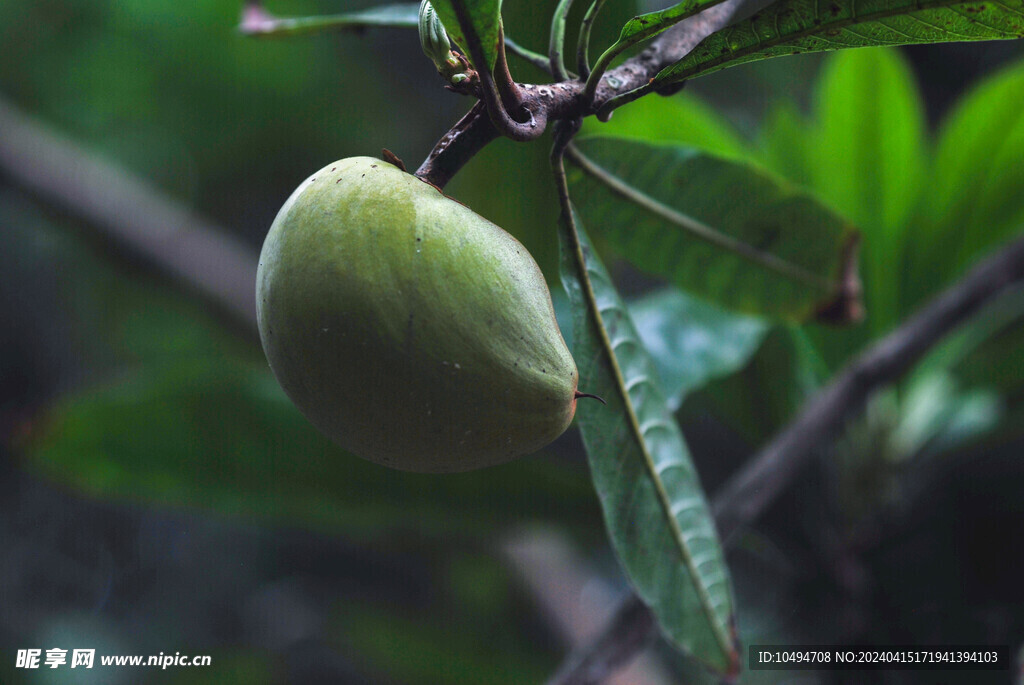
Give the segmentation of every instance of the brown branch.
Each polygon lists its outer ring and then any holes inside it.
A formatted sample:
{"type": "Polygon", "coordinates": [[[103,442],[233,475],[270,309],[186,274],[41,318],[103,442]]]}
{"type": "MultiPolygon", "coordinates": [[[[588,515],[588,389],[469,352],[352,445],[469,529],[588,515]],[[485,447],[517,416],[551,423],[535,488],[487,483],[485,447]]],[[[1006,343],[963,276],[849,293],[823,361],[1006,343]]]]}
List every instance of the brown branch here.
{"type": "Polygon", "coordinates": [[[897,329],[873,345],[833,381],[810,400],[798,418],[723,486],[714,502],[715,515],[721,537],[727,539],[739,528],[757,518],[808,463],[820,448],[835,435],[852,416],[859,414],[874,391],[897,380],[941,339],[1018,281],[1024,279],[1024,238],[1019,238],[982,262],[960,281],[945,291],[897,329]]]}
{"type": "MultiPolygon", "coordinates": [[[[451,3],[466,43],[465,47],[468,51],[478,75],[480,87],[478,93],[484,102],[489,116],[493,125],[502,135],[521,142],[533,140],[543,134],[547,123],[547,111],[543,109],[533,110],[519,102],[521,111],[507,111],[492,71],[489,66],[483,44],[465,4],[461,1],[451,3]]],[[[507,79],[503,86],[508,92],[508,97],[515,100],[517,84],[513,83],[506,69],[499,74],[501,79],[507,79]]],[[[501,63],[505,64],[503,40],[503,32],[499,32],[502,39],[501,63]]]]}
{"type": "MultiPolygon", "coordinates": [[[[873,393],[900,378],[940,340],[1007,290],[1024,282],[1024,238],[1019,238],[986,259],[902,325],[863,353],[827,386],[808,400],[799,416],[746,464],[722,487],[713,499],[713,509],[720,536],[727,545],[737,530],[758,518],[813,460],[846,423],[860,413],[873,393]]],[[[650,612],[634,594],[622,604],[599,638],[585,648],[568,655],[558,677],[548,685],[594,685],[643,648],[655,624],[638,618],[638,613],[650,612]],[[622,645],[630,645],[633,652],[625,654],[622,645]]]]}
{"type": "Polygon", "coordinates": [[[503,25],[499,24],[499,36],[495,66],[493,73],[496,86],[503,106],[507,112],[514,116],[522,111],[522,104],[521,93],[518,85],[513,79],[508,65],[506,51],[503,25]]]}
{"type": "Polygon", "coordinates": [[[254,292],[258,253],[250,247],[231,237],[227,231],[168,199],[162,192],[134,176],[83,150],[74,143],[34,122],[0,98],[0,172],[38,196],[85,219],[105,238],[119,248],[125,247],[186,285],[251,334],[256,332],[255,296],[254,292]]]}
{"type": "Polygon", "coordinates": [[[479,150],[500,135],[487,115],[486,107],[482,101],[478,101],[456,125],[444,135],[414,174],[442,190],[451,179],[479,150]]]}
{"type": "MultiPolygon", "coordinates": [[[[521,105],[533,118],[533,125],[513,121],[501,107],[494,80],[483,81],[487,74],[481,72],[482,96],[486,98],[492,117],[498,117],[493,136],[470,136],[459,147],[446,144],[460,124],[448,132],[430,154],[420,169],[435,167],[458,170],[473,156],[500,134],[519,140],[533,139],[542,132],[548,122],[566,119],[572,120],[598,112],[611,98],[643,86],[664,67],[682,58],[705,37],[725,26],[736,11],[749,0],[728,0],[670,28],[653,41],[648,48],[607,73],[597,88],[593,103],[587,108],[581,100],[584,84],[581,80],[569,80],[546,85],[516,84],[521,105]]],[[[475,63],[483,63],[479,40],[466,37],[475,63]]],[[[431,178],[435,185],[444,186],[431,178]]]]}

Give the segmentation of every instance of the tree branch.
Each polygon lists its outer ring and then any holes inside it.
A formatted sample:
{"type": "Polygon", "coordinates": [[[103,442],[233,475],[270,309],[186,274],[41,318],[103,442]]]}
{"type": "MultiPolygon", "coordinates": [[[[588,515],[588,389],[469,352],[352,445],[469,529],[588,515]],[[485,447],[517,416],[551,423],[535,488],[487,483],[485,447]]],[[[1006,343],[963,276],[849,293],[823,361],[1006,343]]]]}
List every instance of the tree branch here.
{"type": "Polygon", "coordinates": [[[499,136],[487,113],[486,107],[482,101],[478,101],[456,125],[442,137],[415,173],[420,178],[442,189],[451,179],[479,150],[499,136]]]}
{"type": "Polygon", "coordinates": [[[874,391],[897,380],[946,335],[1017,282],[1024,279],[1024,238],[1018,238],[993,256],[989,257],[897,329],[873,345],[832,382],[813,397],[796,420],[721,488],[713,503],[720,536],[727,540],[738,528],[756,519],[810,461],[820,447],[842,428],[845,422],[861,411],[874,391]]]}
{"type": "Polygon", "coordinates": [[[536,139],[544,132],[547,122],[547,111],[543,109],[533,110],[518,102],[523,111],[506,111],[505,99],[498,90],[506,90],[508,100],[516,101],[518,95],[517,91],[518,85],[514,83],[508,73],[504,55],[503,31],[499,30],[499,36],[502,42],[499,60],[498,80],[507,80],[500,88],[491,69],[489,68],[483,44],[479,35],[476,31],[467,7],[462,1],[452,2],[452,4],[466,43],[465,47],[468,51],[478,75],[480,88],[478,94],[486,105],[487,112],[493,125],[501,134],[518,141],[525,142],[536,139]],[[521,121],[514,118],[525,114],[521,121]]]}
{"type": "MultiPolygon", "coordinates": [[[[1006,291],[1024,282],[1024,238],[1018,238],[993,256],[986,259],[897,329],[870,347],[828,385],[807,401],[797,419],[751,459],[722,487],[713,499],[713,509],[720,536],[727,545],[736,531],[759,517],[846,423],[860,413],[873,392],[897,380],[945,336],[1006,291]]],[[[653,619],[648,623],[638,617],[638,613],[650,612],[634,594],[622,604],[599,638],[584,649],[572,653],[565,659],[557,677],[548,685],[595,685],[616,667],[640,651],[654,628],[653,619]]]]}
{"type": "MultiPolygon", "coordinates": [[[[458,147],[448,144],[449,139],[457,134],[461,121],[440,140],[420,169],[429,175],[430,168],[458,169],[501,133],[508,135],[510,125],[516,131],[511,137],[518,139],[532,139],[549,122],[566,119],[573,120],[596,113],[613,98],[636,89],[645,84],[666,66],[682,58],[704,38],[725,26],[737,10],[750,0],[728,0],[684,21],[661,34],[643,51],[607,73],[597,86],[593,102],[586,106],[582,99],[584,83],[577,79],[542,85],[517,83],[521,104],[534,120],[535,126],[502,120],[492,136],[469,136],[458,147]]],[[[450,177],[428,178],[417,172],[420,177],[442,187],[450,177]]],[[[482,81],[484,96],[497,102],[497,94],[491,94],[487,83],[482,81]]],[[[494,114],[500,119],[504,111],[494,114]]],[[[482,58],[474,55],[474,61],[482,58]]]]}
{"type": "Polygon", "coordinates": [[[211,303],[235,325],[241,324],[247,334],[256,332],[255,283],[258,253],[220,227],[168,199],[163,193],[136,177],[84,151],[75,144],[35,123],[0,98],[0,171],[35,194],[86,219],[108,240],[119,248],[127,248],[172,276],[211,303]]]}

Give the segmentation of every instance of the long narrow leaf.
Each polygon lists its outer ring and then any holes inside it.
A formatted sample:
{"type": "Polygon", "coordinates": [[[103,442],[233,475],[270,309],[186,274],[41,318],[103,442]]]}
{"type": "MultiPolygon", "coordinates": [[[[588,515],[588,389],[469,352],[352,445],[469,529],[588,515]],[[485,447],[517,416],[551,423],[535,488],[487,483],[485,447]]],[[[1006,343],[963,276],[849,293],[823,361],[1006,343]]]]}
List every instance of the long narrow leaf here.
{"type": "Polygon", "coordinates": [[[628,309],[640,336],[658,371],[659,385],[665,394],[670,410],[678,409],[685,397],[713,380],[730,374],[742,368],[758,349],[769,328],[768,322],[762,319],[729,312],[673,288],[663,288],[628,303],[628,309]]]}
{"type": "Polygon", "coordinates": [[[710,512],[683,438],[656,382],[657,374],[620,297],[578,223],[562,231],[562,277],[574,310],[574,355],[579,368],[582,390],[604,396],[607,405],[583,399],[576,413],[614,549],[640,597],[652,608],[665,632],[676,644],[721,673],[736,673],[739,658],[734,630],[733,603],[728,572],[710,512]]]}
{"type": "Polygon", "coordinates": [[[684,0],[668,8],[636,16],[626,22],[615,45],[623,45],[628,48],[640,41],[658,34],[674,25],[683,19],[694,15],[723,0],[684,0]]]}
{"type": "Polygon", "coordinates": [[[975,86],[954,108],[940,127],[934,160],[924,187],[923,197],[911,222],[910,240],[915,247],[909,254],[903,282],[908,291],[908,305],[913,306],[929,298],[943,279],[952,278],[980,255],[1019,233],[1024,222],[1024,92],[1024,62],[1018,62],[999,71],[975,86]]]}
{"type": "Polygon", "coordinates": [[[683,59],[663,69],[656,77],[650,87],[655,88],[747,62],[796,53],[827,51],[858,47],[1021,38],[1024,34],[1024,0],[987,0],[967,2],[954,0],[781,0],[746,20],[708,37],[683,59]]]}

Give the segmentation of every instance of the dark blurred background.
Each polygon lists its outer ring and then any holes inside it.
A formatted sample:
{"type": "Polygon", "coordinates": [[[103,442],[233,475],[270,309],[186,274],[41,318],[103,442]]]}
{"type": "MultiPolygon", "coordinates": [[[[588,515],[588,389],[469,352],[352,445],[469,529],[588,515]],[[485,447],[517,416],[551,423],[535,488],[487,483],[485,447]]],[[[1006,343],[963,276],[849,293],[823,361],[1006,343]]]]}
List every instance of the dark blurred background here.
{"type": "MultiPolygon", "coordinates": [[[[54,202],[8,171],[0,177],[0,679],[14,683],[541,683],[571,645],[593,632],[625,585],[607,545],[579,440],[574,430],[537,456],[481,472],[440,478],[389,472],[342,454],[314,432],[281,394],[266,367],[251,327],[69,207],[54,202]],[[17,648],[96,648],[98,654],[211,654],[211,668],[14,669],[17,648]]],[[[305,176],[332,160],[390,149],[415,168],[469,102],[444,90],[411,31],[389,29],[285,39],[246,39],[236,32],[240,2],[10,0],[0,3],[0,103],[155,187],[168,203],[194,211],[256,253],[280,204],[305,176]]],[[[1009,644],[1014,654],[1024,640],[1024,500],[1020,426],[1003,425],[921,465],[899,485],[900,506],[875,506],[894,485],[870,468],[816,467],[730,555],[746,641],[1009,644]]],[[[741,372],[689,398],[679,414],[709,492],[789,418],[799,402],[778,402],[744,423],[725,396],[800,396],[797,374],[785,375],[791,330],[775,329],[741,372]]],[[[554,197],[547,174],[547,145],[497,141],[471,162],[447,191],[520,238],[544,267],[560,309],[565,301],[557,284],[554,197]]],[[[802,56],[736,68],[695,82],[685,92],[710,104],[743,135],[754,139],[767,112],[783,100],[807,111],[821,56],[802,56]]],[[[908,48],[931,126],[979,79],[1024,56],[1019,42],[908,48]]],[[[659,645],[622,682],[703,682],[704,677],[659,645]]],[[[507,33],[541,51],[552,2],[505,4],[507,33]]],[[[940,682],[934,672],[787,675],[753,673],[749,682],[940,682]]],[[[831,464],[872,452],[884,402],[839,440],[831,464]]],[[[363,3],[278,0],[267,8],[282,15],[313,15],[362,7],[363,3]]],[[[605,45],[634,6],[613,0],[594,44],[605,45]]],[[[653,284],[621,263],[615,269],[625,293],[641,293],[653,284]]],[[[1012,673],[943,677],[946,682],[1012,682],[1012,673]]],[[[543,74],[514,60],[518,80],[543,81],[543,74]]]]}

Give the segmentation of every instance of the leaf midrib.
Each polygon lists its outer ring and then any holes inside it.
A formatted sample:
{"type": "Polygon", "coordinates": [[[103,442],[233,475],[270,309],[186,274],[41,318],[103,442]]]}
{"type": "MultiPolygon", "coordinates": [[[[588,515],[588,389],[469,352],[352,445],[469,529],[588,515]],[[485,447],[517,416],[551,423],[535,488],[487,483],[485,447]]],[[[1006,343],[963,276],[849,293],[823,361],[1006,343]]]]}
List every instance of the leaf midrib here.
{"type": "Polygon", "coordinates": [[[567,156],[583,170],[621,197],[681,228],[692,236],[746,260],[751,263],[802,284],[811,286],[828,293],[838,290],[839,284],[808,271],[799,265],[785,260],[771,253],[759,250],[748,243],[738,240],[704,223],[665,204],[624,181],[588,157],[574,145],[567,148],[567,156]]]}
{"type": "Polygon", "coordinates": [[[701,607],[714,633],[723,655],[727,656],[734,652],[733,645],[725,626],[717,615],[707,589],[701,580],[688,545],[683,535],[677,519],[671,514],[671,501],[661,479],[658,475],[654,461],[646,445],[633,404],[628,394],[624,378],[604,323],[591,280],[591,270],[588,266],[577,231],[575,217],[571,217],[570,229],[573,239],[574,257],[583,280],[582,284],[588,304],[597,326],[600,342],[609,360],[616,388],[626,410],[631,433],[643,456],[645,465],[654,483],[663,514],[667,520],[681,558],[690,576],[692,584],[697,592],[701,607]]]}

